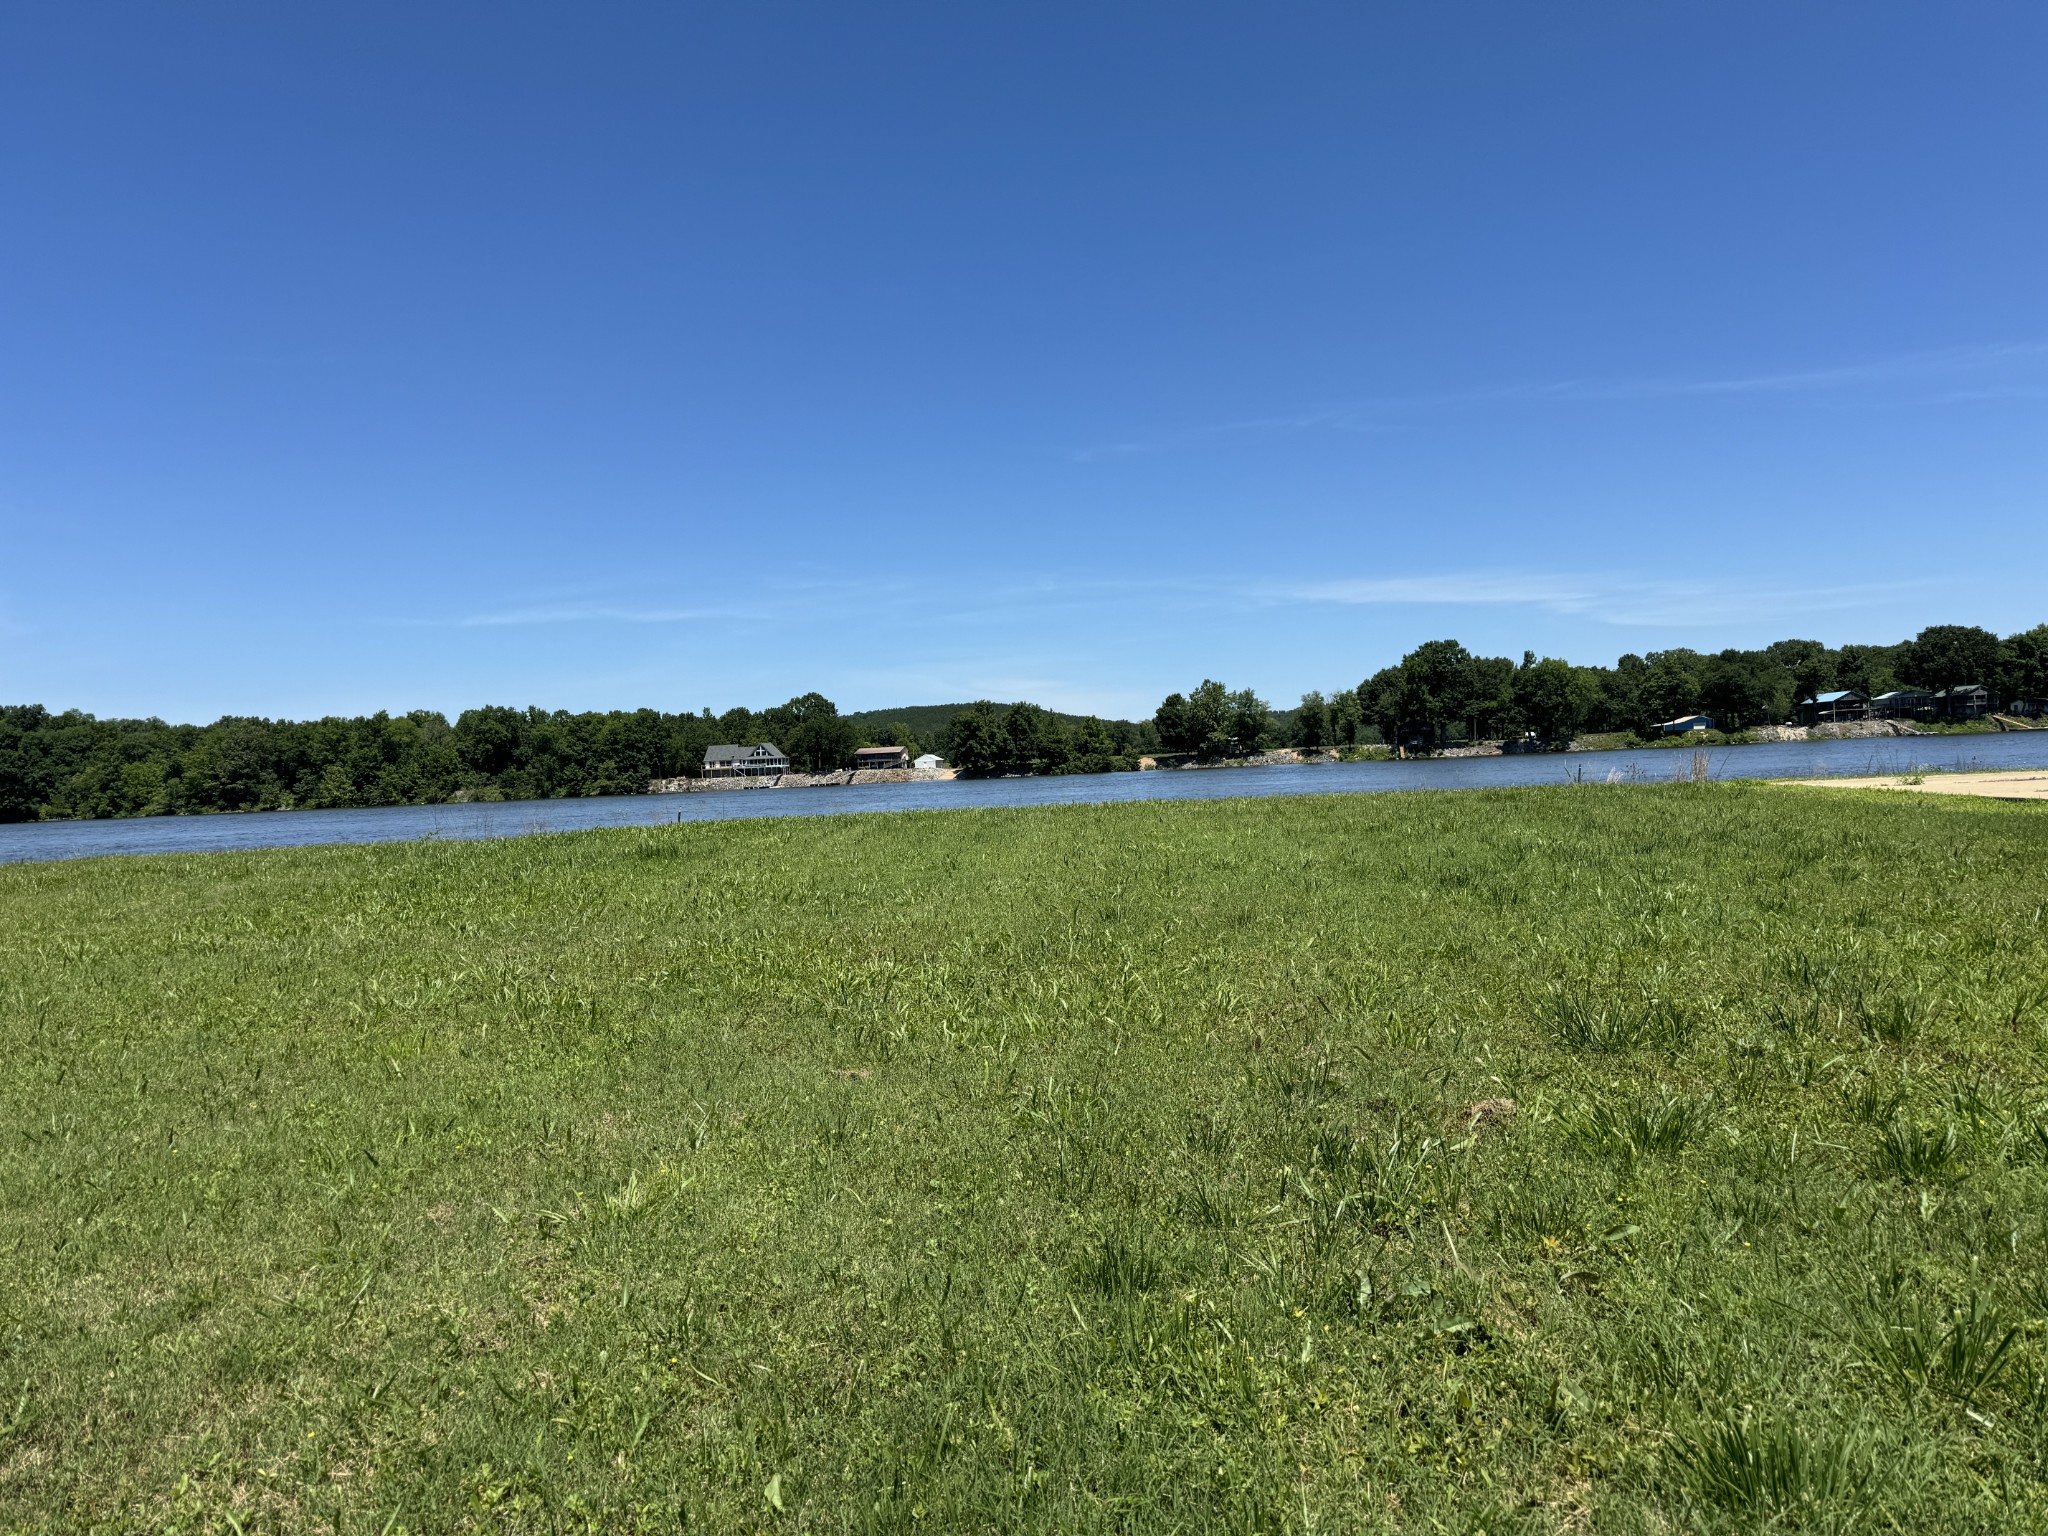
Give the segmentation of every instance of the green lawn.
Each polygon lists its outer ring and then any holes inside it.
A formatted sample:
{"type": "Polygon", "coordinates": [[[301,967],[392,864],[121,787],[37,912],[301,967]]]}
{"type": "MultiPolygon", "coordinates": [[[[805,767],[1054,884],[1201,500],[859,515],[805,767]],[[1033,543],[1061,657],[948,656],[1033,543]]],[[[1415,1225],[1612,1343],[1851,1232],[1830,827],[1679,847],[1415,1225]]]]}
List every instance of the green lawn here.
{"type": "Polygon", "coordinates": [[[671,1531],[2048,1530],[2048,808],[1689,784],[751,821],[522,839],[0,867],[0,1529],[671,1531]]]}

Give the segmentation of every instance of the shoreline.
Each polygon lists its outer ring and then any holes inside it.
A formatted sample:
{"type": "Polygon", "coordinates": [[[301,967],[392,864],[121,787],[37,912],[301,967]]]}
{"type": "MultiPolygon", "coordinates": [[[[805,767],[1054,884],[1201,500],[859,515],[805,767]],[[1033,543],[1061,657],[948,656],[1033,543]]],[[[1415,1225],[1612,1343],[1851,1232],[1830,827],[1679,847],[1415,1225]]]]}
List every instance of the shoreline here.
{"type": "Polygon", "coordinates": [[[1870,777],[1780,779],[1755,781],[1786,787],[1891,791],[1997,799],[2012,802],[2048,802],[2048,769],[2010,769],[1955,772],[1934,771],[1870,777]]]}
{"type": "Polygon", "coordinates": [[[812,788],[952,781],[957,775],[957,769],[868,769],[848,768],[819,774],[789,773],[774,775],[717,777],[680,777],[650,780],[645,793],[653,795],[768,789],[812,788]]]}
{"type": "MultiPolygon", "coordinates": [[[[1800,743],[1729,744],[1725,750],[1692,742],[1695,752],[1638,756],[1611,767],[1590,752],[1527,754],[1532,759],[1500,782],[1465,782],[1457,770],[1499,760],[1519,761],[1525,754],[1460,755],[1395,759],[1382,754],[1339,762],[1323,754],[1269,754],[1263,763],[1189,764],[1188,768],[1263,767],[1335,769],[1337,774],[1282,774],[1260,785],[1255,774],[1241,791],[1228,775],[1219,780],[1197,772],[1180,781],[1214,786],[1189,792],[1148,793],[1137,781],[1161,781],[1161,771],[967,778],[946,770],[920,777],[915,770],[885,770],[806,777],[858,792],[870,785],[902,786],[916,809],[948,809],[925,800],[936,783],[952,783],[965,796],[962,805],[979,805],[1001,786],[1014,786],[1019,793],[1001,804],[1110,803],[1131,799],[1233,798],[1248,795],[1535,787],[1559,782],[1648,784],[1703,778],[1796,784],[1816,778],[1814,760],[1756,762],[1749,756],[1800,747],[1800,743]],[[1368,761],[1372,771],[1345,775],[1368,761]],[[1711,770],[1700,771],[1711,754],[1711,770]]],[[[645,792],[514,801],[454,800],[351,807],[278,807],[233,811],[191,811],[145,816],[53,819],[0,824],[0,863],[37,862],[47,855],[6,846],[27,839],[40,848],[48,838],[94,842],[104,838],[124,844],[61,855],[86,858],[102,854],[201,851],[214,843],[205,833],[188,842],[169,828],[305,821],[306,832],[273,840],[273,834],[222,833],[220,846],[263,847],[395,840],[391,834],[333,836],[323,829],[364,817],[417,822],[413,831],[396,833],[396,839],[447,837],[458,818],[523,818],[518,833],[671,820],[665,813],[633,810],[634,805],[663,804],[666,795],[645,792]],[[164,828],[161,844],[145,829],[164,828]]],[[[1893,764],[1891,778],[2048,770],[2048,736],[1981,733],[1985,748],[1996,742],[2007,748],[1986,758],[1959,743],[1950,751],[1944,736],[1909,748],[1899,739],[1860,742],[1823,739],[1804,744],[1815,750],[1864,748],[1884,756],[1855,762],[1849,774],[1817,776],[1831,785],[1872,778],[1893,764]],[[1990,766],[2003,757],[2010,768],[1990,766]]],[[[828,814],[841,796],[799,797],[762,803],[762,811],[734,810],[739,816],[828,814]]],[[[671,804],[755,804],[730,801],[723,789],[814,787],[783,780],[710,781],[717,789],[688,791],[692,799],[671,804]]],[[[889,810],[893,805],[863,803],[859,809],[889,810]]],[[[897,801],[895,793],[861,799],[897,801]]]]}

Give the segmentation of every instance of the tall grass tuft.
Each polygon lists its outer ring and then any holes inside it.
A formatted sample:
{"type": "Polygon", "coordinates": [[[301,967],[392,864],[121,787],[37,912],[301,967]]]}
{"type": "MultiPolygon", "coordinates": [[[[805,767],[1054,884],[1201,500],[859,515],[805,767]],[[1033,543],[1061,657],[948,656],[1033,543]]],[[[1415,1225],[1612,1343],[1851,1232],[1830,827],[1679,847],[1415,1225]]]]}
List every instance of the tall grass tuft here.
{"type": "Polygon", "coordinates": [[[1872,1160],[1873,1169],[1879,1176],[1892,1177],[1911,1183],[1925,1183],[1942,1177],[1951,1171],[1958,1158],[1959,1140],[1955,1127],[1925,1128],[1895,1118],[1881,1133],[1872,1160]]]}
{"type": "Polygon", "coordinates": [[[1116,1228],[1102,1234],[1087,1248],[1078,1266],[1078,1278],[1085,1287],[1111,1299],[1127,1298],[1157,1289],[1165,1280],[1165,1269],[1146,1236],[1127,1228],[1116,1228]]]}
{"type": "Polygon", "coordinates": [[[1859,1028],[1869,1038],[1890,1045],[1903,1045],[1917,1038],[1924,1030],[1931,1011],[1926,1000],[1897,991],[1890,991],[1880,998],[1859,997],[1853,1009],[1859,1028]]]}
{"type": "Polygon", "coordinates": [[[1669,1046],[1678,1043],[1684,1033],[1684,1021],[1671,1001],[1650,995],[1634,1002],[1596,997],[1584,991],[1554,984],[1549,993],[1545,1010],[1552,1033],[1566,1048],[1593,1053],[1613,1053],[1646,1046],[1669,1046]]]}
{"type": "Polygon", "coordinates": [[[1575,1141],[1596,1154],[1631,1163],[1650,1156],[1676,1154],[1692,1141],[1707,1123],[1707,1107],[1697,1102],[1674,1098],[1667,1098],[1623,1106],[1603,1102],[1579,1113],[1561,1117],[1560,1124],[1575,1141]]]}
{"type": "Polygon", "coordinates": [[[1704,1502],[1743,1514],[1801,1516],[1820,1512],[1849,1494],[1856,1482],[1853,1466],[1854,1441],[1846,1434],[1812,1436],[1795,1423],[1763,1417],[1746,1408],[1673,1443],[1673,1454],[1692,1493],[1704,1502]]]}
{"type": "Polygon", "coordinates": [[[1970,1406],[1996,1385],[2014,1363],[2013,1350],[2023,1326],[1992,1298],[1974,1290],[1963,1304],[1944,1315],[1926,1306],[1919,1297],[1873,1287],[1854,1318],[1852,1333],[1866,1364],[1907,1394],[1930,1393],[1970,1406]]]}

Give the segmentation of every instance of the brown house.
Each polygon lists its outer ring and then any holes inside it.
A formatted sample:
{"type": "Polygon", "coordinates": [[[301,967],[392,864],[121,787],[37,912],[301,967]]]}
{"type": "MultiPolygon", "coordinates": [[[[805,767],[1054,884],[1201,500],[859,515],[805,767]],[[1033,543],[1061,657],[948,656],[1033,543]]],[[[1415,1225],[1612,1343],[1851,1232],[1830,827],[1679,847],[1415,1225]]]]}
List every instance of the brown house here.
{"type": "Polygon", "coordinates": [[[856,749],[854,756],[854,765],[857,770],[905,768],[909,766],[908,749],[902,746],[872,746],[856,749]]]}

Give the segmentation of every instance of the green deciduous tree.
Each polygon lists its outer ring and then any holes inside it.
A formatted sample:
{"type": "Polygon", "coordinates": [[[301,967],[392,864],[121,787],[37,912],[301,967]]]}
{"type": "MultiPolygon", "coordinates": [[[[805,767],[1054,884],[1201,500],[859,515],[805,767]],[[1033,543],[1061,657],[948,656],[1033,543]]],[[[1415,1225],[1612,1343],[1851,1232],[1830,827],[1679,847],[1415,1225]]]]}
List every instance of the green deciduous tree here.
{"type": "Polygon", "coordinates": [[[1231,755],[1246,755],[1262,751],[1271,744],[1273,716],[1270,706],[1251,689],[1240,689],[1229,693],[1228,729],[1231,755]]]}
{"type": "MultiPolygon", "coordinates": [[[[1897,688],[1902,680],[1897,669],[1902,646],[1849,644],[1841,647],[1836,656],[1835,687],[1858,690],[1870,698],[1897,688]]],[[[1801,694],[1802,698],[1811,696],[1810,692],[1801,694]]]]}
{"type": "Polygon", "coordinates": [[[1675,648],[1670,650],[1650,653],[1646,658],[1638,694],[1639,728],[1652,732],[1662,722],[1699,711],[1706,659],[1690,649],[1675,648]]]}
{"type": "Polygon", "coordinates": [[[1383,670],[1360,686],[1359,693],[1369,715],[1388,742],[1411,743],[1431,747],[1441,744],[1451,726],[1465,721],[1476,699],[1473,657],[1455,640],[1428,641],[1405,656],[1398,667],[1383,670]]]}
{"type": "Polygon", "coordinates": [[[1512,684],[1513,712],[1521,725],[1545,741],[1568,741],[1583,727],[1596,699],[1596,684],[1582,670],[1554,657],[1537,660],[1532,653],[1525,653],[1523,664],[1516,670],[1512,684]]]}
{"type": "Polygon", "coordinates": [[[1328,713],[1329,744],[1339,746],[1357,745],[1371,733],[1358,692],[1353,688],[1334,693],[1329,700],[1328,713]]]}
{"type": "Polygon", "coordinates": [[[2042,624],[2008,637],[2002,642],[1998,686],[2003,701],[2025,699],[2038,703],[2048,699],[2048,624],[2042,624]]]}
{"type": "Polygon", "coordinates": [[[1294,720],[1294,746],[1304,750],[1318,750],[1332,744],[1329,706],[1321,691],[1310,691],[1302,695],[1294,720]]]}
{"type": "Polygon", "coordinates": [[[1702,669],[1699,698],[1700,708],[1714,718],[1718,727],[1728,731],[1741,730],[1783,719],[1791,710],[1793,685],[1791,673],[1763,653],[1726,650],[1707,661],[1702,669]]]}
{"type": "Polygon", "coordinates": [[[1925,628],[1906,646],[1898,667],[1902,678],[1930,691],[1965,684],[1994,685],[2002,658],[2000,642],[1991,632],[1972,625],[1941,625],[1925,628]]]}
{"type": "Polygon", "coordinates": [[[982,700],[971,704],[954,716],[946,728],[945,752],[949,762],[963,777],[985,777],[1002,772],[1008,759],[1009,737],[1002,708],[992,701],[982,700]]]}
{"type": "Polygon", "coordinates": [[[854,728],[840,717],[836,705],[819,693],[809,692],[763,713],[758,724],[768,740],[773,740],[789,758],[793,770],[816,773],[836,770],[850,765],[854,748],[854,728]]]}

